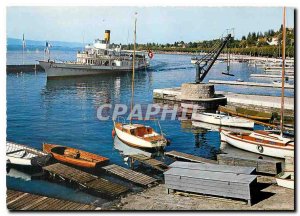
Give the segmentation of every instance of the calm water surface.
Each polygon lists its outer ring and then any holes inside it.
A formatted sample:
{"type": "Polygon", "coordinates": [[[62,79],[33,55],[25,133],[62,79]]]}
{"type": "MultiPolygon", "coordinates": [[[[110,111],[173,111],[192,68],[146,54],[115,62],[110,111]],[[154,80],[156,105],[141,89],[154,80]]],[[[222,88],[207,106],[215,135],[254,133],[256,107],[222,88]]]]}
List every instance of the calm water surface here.
{"type": "MultiPolygon", "coordinates": [[[[113,121],[98,121],[97,116],[97,108],[104,103],[120,103],[129,104],[131,93],[131,73],[71,78],[53,79],[47,80],[45,73],[40,72],[34,73],[12,74],[7,74],[7,140],[28,145],[41,150],[43,142],[55,143],[81,149],[108,157],[111,162],[126,167],[123,154],[136,151],[118,141],[114,141],[111,135],[113,121]]],[[[194,82],[195,70],[190,63],[190,55],[160,55],[156,54],[151,63],[151,69],[137,73],[135,80],[135,103],[148,104],[153,102],[152,93],[154,89],[180,86],[184,82],[194,82]]],[[[166,151],[176,150],[208,158],[214,158],[220,147],[219,132],[192,128],[190,122],[170,121],[160,121],[161,127],[171,141],[170,145],[166,147],[166,151]]],[[[18,189],[82,202],[101,202],[102,199],[72,188],[42,180],[36,180],[26,181],[21,178],[7,177],[7,187],[14,189],[18,189]]],[[[231,64],[232,72],[236,77],[229,77],[221,74],[226,68],[226,64],[215,65],[205,81],[209,79],[219,79],[234,80],[239,78],[248,81],[272,82],[272,80],[256,80],[249,78],[251,71],[256,70],[256,73],[262,73],[260,69],[251,68],[244,64],[231,64]]],[[[280,95],[280,89],[241,87],[215,85],[215,89],[218,90],[252,94],[280,95]]],[[[52,57],[63,60],[74,60],[75,51],[52,51],[52,57]]],[[[17,51],[7,51],[7,64],[21,64],[21,53],[17,51]]],[[[34,63],[38,59],[43,59],[43,53],[30,52],[25,54],[25,63],[34,63]]],[[[293,90],[286,91],[287,96],[293,96],[293,90]]],[[[158,129],[154,122],[147,123],[158,129]]]]}

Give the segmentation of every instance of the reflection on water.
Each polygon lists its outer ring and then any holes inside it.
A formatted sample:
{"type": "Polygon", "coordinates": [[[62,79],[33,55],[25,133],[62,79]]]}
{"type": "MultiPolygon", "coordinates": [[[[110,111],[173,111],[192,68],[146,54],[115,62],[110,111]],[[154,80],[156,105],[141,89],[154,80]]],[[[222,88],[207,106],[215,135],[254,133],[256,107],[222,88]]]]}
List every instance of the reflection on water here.
{"type": "Polygon", "coordinates": [[[157,157],[163,155],[163,151],[162,150],[152,149],[151,150],[149,149],[136,148],[128,145],[124,143],[116,136],[115,135],[114,142],[114,148],[119,151],[120,154],[126,159],[127,156],[138,154],[143,154],[149,157],[157,157]]]}

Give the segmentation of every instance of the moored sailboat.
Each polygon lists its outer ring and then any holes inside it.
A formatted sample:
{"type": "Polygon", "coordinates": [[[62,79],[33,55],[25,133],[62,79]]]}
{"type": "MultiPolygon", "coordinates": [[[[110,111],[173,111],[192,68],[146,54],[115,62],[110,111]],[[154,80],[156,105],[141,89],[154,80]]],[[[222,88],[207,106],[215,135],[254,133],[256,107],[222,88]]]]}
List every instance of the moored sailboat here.
{"type": "Polygon", "coordinates": [[[288,138],[285,138],[279,135],[264,131],[254,131],[250,133],[238,133],[228,130],[220,129],[221,141],[224,141],[238,148],[255,153],[268,156],[282,158],[289,156],[290,157],[294,157],[294,141],[288,138]]]}
{"type": "Polygon", "coordinates": [[[136,46],[136,24],[137,20],[135,16],[134,40],[133,60],[132,75],[132,86],[131,107],[130,122],[128,123],[114,122],[114,128],[113,133],[115,133],[121,141],[127,144],[135,147],[144,148],[162,148],[166,146],[167,144],[167,140],[163,135],[156,132],[150,126],[146,126],[141,124],[133,124],[132,121],[133,100],[134,96],[134,85],[135,63],[135,58],[136,52],[135,54],[136,46]]]}

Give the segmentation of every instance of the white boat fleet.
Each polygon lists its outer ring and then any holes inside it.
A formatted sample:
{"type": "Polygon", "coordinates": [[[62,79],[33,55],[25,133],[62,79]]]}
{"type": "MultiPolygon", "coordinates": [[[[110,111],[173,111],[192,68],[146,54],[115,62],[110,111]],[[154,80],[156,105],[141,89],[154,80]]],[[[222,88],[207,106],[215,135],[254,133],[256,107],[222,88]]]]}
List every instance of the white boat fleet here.
{"type": "MultiPolygon", "coordinates": [[[[89,44],[85,46],[85,48],[83,52],[78,51],[77,56],[77,60],[73,62],[63,62],[47,59],[49,60],[40,60],[39,62],[40,66],[44,69],[48,77],[75,76],[90,75],[104,74],[117,72],[122,73],[132,71],[133,63],[133,51],[129,50],[122,50],[122,45],[114,45],[110,44],[110,30],[106,30],[104,40],[96,39],[93,45],[89,44]]],[[[143,70],[149,66],[149,62],[151,55],[148,56],[145,52],[136,51],[135,60],[135,65],[134,63],[135,70],[143,70]]]]}

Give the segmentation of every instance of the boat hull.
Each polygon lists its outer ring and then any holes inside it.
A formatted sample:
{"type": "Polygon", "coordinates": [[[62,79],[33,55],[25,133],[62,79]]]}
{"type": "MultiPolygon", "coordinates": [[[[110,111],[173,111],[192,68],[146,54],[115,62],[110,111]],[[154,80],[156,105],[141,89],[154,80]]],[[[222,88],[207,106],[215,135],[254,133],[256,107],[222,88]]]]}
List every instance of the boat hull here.
{"type": "MultiPolygon", "coordinates": [[[[117,73],[117,72],[121,73],[128,72],[132,71],[132,67],[124,66],[103,66],[91,65],[75,64],[55,63],[53,62],[39,61],[40,66],[44,69],[47,75],[47,77],[55,77],[72,76],[76,76],[95,75],[104,74],[117,73]]],[[[145,63],[144,65],[140,65],[139,67],[136,67],[136,70],[142,70],[148,67],[145,63]]]]}
{"type": "MultiPolygon", "coordinates": [[[[69,156],[62,154],[55,153],[53,150],[55,147],[64,147],[62,146],[51,144],[43,144],[43,151],[49,153],[51,153],[54,158],[59,161],[64,163],[69,164],[76,166],[78,166],[84,168],[95,168],[101,165],[104,165],[107,161],[108,163],[108,159],[91,153],[80,150],[78,150],[80,154],[80,155],[85,156],[85,155],[90,158],[91,158],[91,161],[84,160],[81,158],[73,158],[69,156]],[[96,159],[99,158],[99,160],[96,159]],[[100,160],[101,158],[101,162],[100,160]]],[[[76,149],[65,147],[65,149],[69,149],[73,151],[77,151],[77,149],[76,149]]]]}
{"type": "Polygon", "coordinates": [[[124,143],[125,143],[130,146],[138,148],[152,149],[155,148],[163,148],[167,145],[167,141],[155,143],[155,144],[137,137],[129,134],[120,130],[116,127],[115,126],[115,131],[118,138],[124,143]]]}
{"type": "Polygon", "coordinates": [[[294,180],[288,179],[276,178],[277,185],[283,187],[291,189],[294,189],[294,180]]]}
{"type": "Polygon", "coordinates": [[[23,145],[11,142],[7,142],[6,145],[6,160],[8,164],[18,165],[25,166],[42,166],[48,163],[51,158],[51,156],[44,153],[33,148],[23,145]]]}
{"type": "Polygon", "coordinates": [[[246,120],[241,119],[239,120],[235,117],[231,117],[225,116],[220,118],[216,118],[213,116],[208,116],[204,114],[198,113],[193,113],[192,116],[192,120],[200,121],[212,124],[223,126],[227,126],[245,128],[253,128],[254,126],[254,122],[246,120]]]}
{"type": "Polygon", "coordinates": [[[27,159],[20,158],[14,157],[6,156],[7,163],[17,165],[27,166],[31,166],[32,165],[31,162],[31,158],[27,159]]]}
{"type": "Polygon", "coordinates": [[[221,129],[220,133],[221,137],[221,141],[227,142],[229,144],[237,148],[244,150],[262,155],[263,155],[280,158],[290,157],[294,157],[294,149],[277,148],[266,145],[262,145],[261,143],[253,141],[253,142],[243,140],[229,134],[229,132],[221,129]]]}

